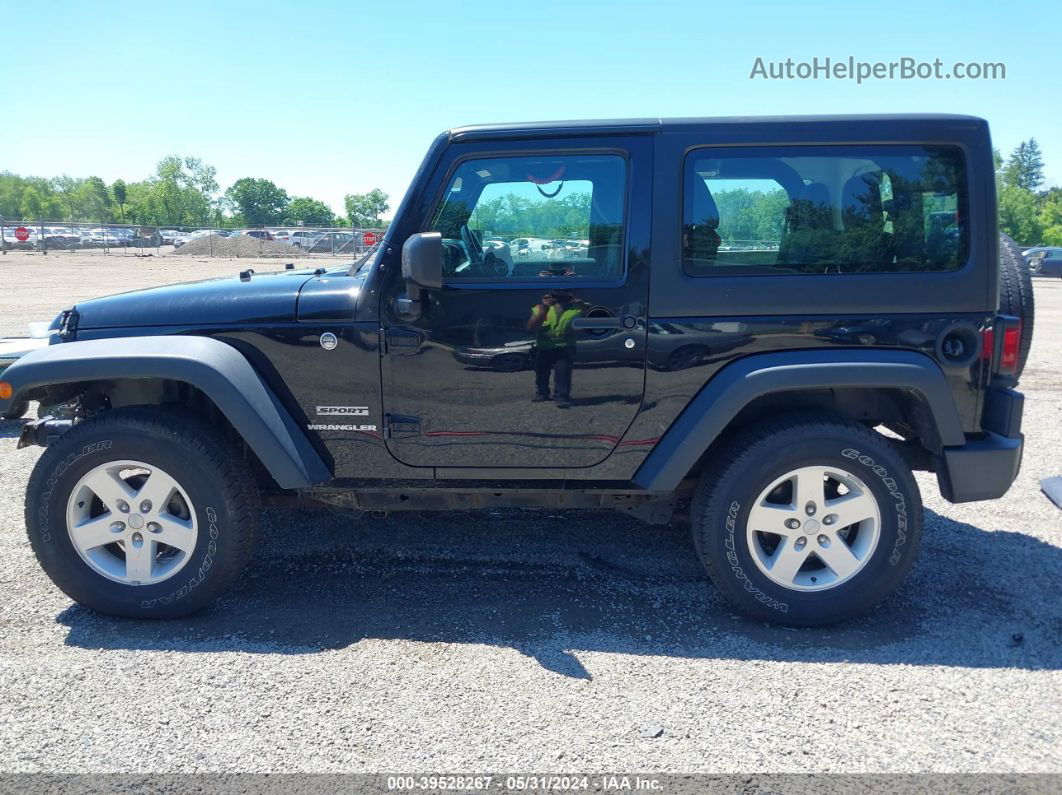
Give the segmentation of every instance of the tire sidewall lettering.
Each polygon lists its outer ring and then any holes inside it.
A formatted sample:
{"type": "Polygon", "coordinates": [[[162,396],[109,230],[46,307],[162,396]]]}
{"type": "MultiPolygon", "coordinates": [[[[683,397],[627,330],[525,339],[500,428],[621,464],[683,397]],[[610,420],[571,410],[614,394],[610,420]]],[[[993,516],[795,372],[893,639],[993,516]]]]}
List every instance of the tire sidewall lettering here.
{"type": "MultiPolygon", "coordinates": [[[[40,542],[54,548],[61,527],[64,538],[67,532],[65,525],[66,519],[64,511],[52,510],[51,505],[56,495],[68,498],[70,494],[62,495],[55,494],[60,482],[73,466],[89,456],[108,452],[115,446],[112,439],[102,439],[85,445],[75,453],[71,453],[54,465],[47,477],[37,507],[37,516],[40,542]],[[56,524],[51,523],[53,515],[57,515],[56,524]]],[[[207,579],[207,575],[214,565],[221,533],[219,516],[216,508],[208,504],[203,511],[207,519],[207,541],[202,558],[193,576],[173,592],[156,598],[139,600],[138,606],[146,610],[156,606],[172,604],[185,598],[207,579]]]]}
{"type": "MultiPolygon", "coordinates": [[[[874,478],[881,486],[874,489],[875,499],[881,502],[882,488],[891,498],[888,503],[880,506],[883,512],[883,533],[889,525],[895,528],[893,544],[887,555],[887,568],[894,568],[903,563],[909,532],[909,506],[904,490],[906,484],[877,459],[853,447],[844,447],[839,451],[842,458],[860,465],[864,470],[864,479],[874,478]],[[888,515],[884,514],[890,504],[892,508],[888,515]],[[889,522],[890,515],[895,521],[889,522]]],[[[722,545],[727,568],[740,587],[764,606],[780,613],[790,613],[792,604],[784,598],[785,590],[779,586],[770,586],[770,592],[760,587],[763,579],[758,570],[749,571],[746,557],[748,553],[743,518],[743,501],[732,500],[725,511],[722,545]]]]}
{"type": "MultiPolygon", "coordinates": [[[[113,445],[112,440],[104,439],[86,445],[77,453],[71,453],[53,468],[46,481],[46,488],[42,491],[38,509],[38,518],[40,530],[39,537],[42,542],[50,544],[53,540],[53,536],[50,524],[50,516],[49,505],[59,479],[76,463],[87,456],[110,449],[113,445]]],[[[65,522],[65,515],[61,521],[65,522]]]]}
{"type": "Polygon", "coordinates": [[[846,448],[841,451],[842,456],[850,460],[855,461],[865,467],[877,477],[891,497],[896,523],[896,539],[888,559],[890,566],[896,566],[901,562],[903,554],[903,548],[907,542],[908,530],[908,514],[906,498],[900,489],[897,480],[891,476],[886,468],[875,461],[871,456],[864,454],[853,448],[846,448]]]}
{"type": "Polygon", "coordinates": [[[206,506],[205,511],[208,523],[208,532],[209,540],[206,546],[205,554],[196,572],[188,582],[178,589],[167,595],[151,599],[140,601],[139,606],[143,609],[148,609],[160,605],[170,605],[183,599],[204,581],[213,564],[220,532],[218,524],[218,516],[216,510],[211,506],[206,506]]]}
{"type": "Polygon", "coordinates": [[[738,540],[737,535],[738,520],[742,507],[740,502],[732,501],[728,509],[725,524],[724,543],[726,558],[733,576],[741,583],[743,588],[759,602],[770,609],[785,613],[789,612],[789,604],[766,593],[756,586],[745,572],[737,553],[738,540]]]}

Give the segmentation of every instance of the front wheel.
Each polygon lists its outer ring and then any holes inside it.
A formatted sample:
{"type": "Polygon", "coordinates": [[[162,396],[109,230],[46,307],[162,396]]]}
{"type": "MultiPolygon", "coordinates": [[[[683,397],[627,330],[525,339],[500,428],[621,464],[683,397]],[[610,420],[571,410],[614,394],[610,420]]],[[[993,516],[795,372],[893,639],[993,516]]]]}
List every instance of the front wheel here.
{"type": "Polygon", "coordinates": [[[44,571],[63,592],[86,607],[111,615],[140,618],[173,618],[193,613],[217,597],[243,568],[251,556],[259,509],[258,492],[250,471],[236,449],[195,416],[159,408],[141,407],[115,410],[83,422],[54,441],[44,452],[31,475],[26,497],[26,524],[31,545],[44,571]]]}
{"type": "Polygon", "coordinates": [[[884,437],[858,424],[826,417],[808,416],[783,419],[751,427],[732,437],[702,476],[692,507],[695,546],[712,580],[737,607],[754,618],[795,626],[824,625],[866,613],[896,589],[915,561],[923,527],[921,498],[909,467],[884,437]]]}

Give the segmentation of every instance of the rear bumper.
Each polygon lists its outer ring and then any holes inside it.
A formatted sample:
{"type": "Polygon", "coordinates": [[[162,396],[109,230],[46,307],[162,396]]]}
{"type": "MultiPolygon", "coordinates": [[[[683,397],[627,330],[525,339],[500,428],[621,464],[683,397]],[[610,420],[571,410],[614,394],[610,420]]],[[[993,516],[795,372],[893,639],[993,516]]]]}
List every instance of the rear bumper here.
{"type": "Polygon", "coordinates": [[[944,448],[942,463],[938,470],[938,482],[942,495],[950,502],[957,503],[995,499],[1003,496],[1009,489],[1019,473],[1023,450],[1023,436],[1020,431],[1023,403],[1023,395],[1015,390],[1004,388],[992,388],[987,393],[983,415],[984,434],[978,438],[969,438],[964,445],[944,448]]]}

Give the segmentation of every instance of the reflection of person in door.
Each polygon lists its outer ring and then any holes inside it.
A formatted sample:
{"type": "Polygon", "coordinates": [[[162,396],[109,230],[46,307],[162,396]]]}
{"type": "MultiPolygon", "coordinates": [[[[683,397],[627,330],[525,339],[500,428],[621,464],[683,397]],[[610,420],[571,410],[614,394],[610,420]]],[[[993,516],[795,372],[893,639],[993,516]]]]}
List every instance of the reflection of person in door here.
{"type": "Polygon", "coordinates": [[[558,408],[569,408],[571,404],[571,383],[576,341],[573,321],[584,313],[585,303],[566,290],[552,290],[544,295],[541,303],[534,307],[528,325],[528,330],[536,332],[533,354],[536,383],[534,402],[550,401],[550,377],[552,372],[554,379],[554,400],[558,408]]]}

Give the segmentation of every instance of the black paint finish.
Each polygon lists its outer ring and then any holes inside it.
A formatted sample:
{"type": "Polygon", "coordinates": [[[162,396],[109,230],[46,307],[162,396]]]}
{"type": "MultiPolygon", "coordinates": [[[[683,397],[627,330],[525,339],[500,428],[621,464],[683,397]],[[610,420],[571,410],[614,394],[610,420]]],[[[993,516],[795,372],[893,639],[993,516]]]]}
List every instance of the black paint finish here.
{"type": "Polygon", "coordinates": [[[392,485],[428,480],[592,485],[634,488],[630,480],[660,438],[697,394],[731,362],[753,354],[815,350],[898,350],[922,352],[942,366],[963,432],[977,435],[992,363],[982,354],[958,367],[949,365],[938,349],[943,330],[962,323],[978,337],[996,312],[995,226],[986,209],[994,200],[990,169],[981,174],[989,140],[983,121],[962,117],[921,117],[904,119],[688,120],[601,125],[572,124],[462,129],[436,139],[379,248],[359,270],[292,271],[216,280],[147,290],[79,303],[77,340],[164,334],[212,336],[242,351],[333,471],[333,486],[392,485]],[[938,277],[881,276],[886,292],[875,292],[876,277],[832,278],[823,294],[814,276],[786,288],[784,277],[761,283],[756,279],[690,279],[682,275],[679,254],[681,160],[690,147],[735,144],[914,140],[962,145],[971,163],[972,263],[944,285],[938,277]],[[450,285],[427,291],[425,312],[415,322],[399,319],[395,302],[405,292],[398,255],[408,234],[424,230],[454,165],[462,159],[526,152],[618,152],[629,162],[624,278],[612,284],[545,278],[526,283],[450,285]],[[547,288],[569,288],[602,319],[629,320],[617,328],[580,329],[575,349],[571,408],[531,401],[535,386],[527,319],[547,288]],[[319,411],[326,406],[362,407],[367,414],[337,419],[319,411]],[[388,439],[388,414],[414,420],[388,439]],[[321,344],[326,333],[338,338],[332,350],[321,344]]]}
{"type": "MultiPolygon", "coordinates": [[[[397,251],[384,265],[393,277],[384,289],[381,312],[385,337],[382,377],[385,412],[420,420],[420,433],[393,435],[387,445],[398,459],[410,465],[454,468],[453,477],[461,476],[460,468],[503,468],[552,470],[587,467],[604,460],[620,441],[638,411],[643,393],[649,279],[646,254],[649,244],[652,151],[650,137],[617,137],[491,144],[490,157],[537,152],[604,152],[621,154],[628,163],[625,276],[617,283],[597,283],[588,279],[536,278],[524,283],[448,284],[439,290],[425,291],[427,309],[415,323],[398,320],[395,302],[406,288],[398,276],[397,251]],[[570,291],[587,307],[586,315],[602,322],[616,321],[618,328],[586,328],[576,331],[571,406],[563,408],[551,401],[534,403],[535,381],[530,352],[535,333],[526,328],[533,308],[554,287],[570,291]]],[[[437,196],[453,164],[472,154],[481,155],[483,149],[455,145],[438,161],[424,196],[437,196]]],[[[432,204],[427,198],[416,209],[418,230],[427,226],[432,204]]]]}
{"type": "Polygon", "coordinates": [[[301,286],[313,277],[312,273],[304,270],[257,274],[245,281],[234,277],[171,285],[124,293],[81,302],[77,305],[79,329],[102,328],[118,328],[213,323],[258,324],[295,320],[297,300],[301,286]]]}

